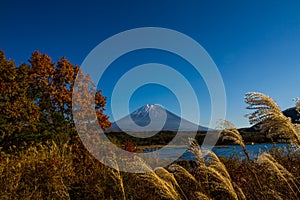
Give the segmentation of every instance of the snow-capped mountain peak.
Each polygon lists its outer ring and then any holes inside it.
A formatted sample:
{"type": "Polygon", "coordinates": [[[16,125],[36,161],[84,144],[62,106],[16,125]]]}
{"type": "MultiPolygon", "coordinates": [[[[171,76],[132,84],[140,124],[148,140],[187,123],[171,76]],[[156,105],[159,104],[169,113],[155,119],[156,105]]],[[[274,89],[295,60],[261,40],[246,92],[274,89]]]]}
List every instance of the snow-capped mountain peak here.
{"type": "Polygon", "coordinates": [[[132,118],[133,116],[134,118],[141,117],[146,117],[151,115],[152,116],[157,116],[159,114],[164,114],[166,111],[163,107],[157,104],[146,104],[146,105],[138,109],[130,114],[132,118]]]}
{"type": "Polygon", "coordinates": [[[118,132],[122,131],[129,132],[141,132],[164,131],[184,131],[207,130],[206,127],[199,126],[180,117],[172,113],[160,105],[156,104],[147,104],[142,107],[136,110],[130,114],[113,123],[111,127],[106,132],[118,132]]]}

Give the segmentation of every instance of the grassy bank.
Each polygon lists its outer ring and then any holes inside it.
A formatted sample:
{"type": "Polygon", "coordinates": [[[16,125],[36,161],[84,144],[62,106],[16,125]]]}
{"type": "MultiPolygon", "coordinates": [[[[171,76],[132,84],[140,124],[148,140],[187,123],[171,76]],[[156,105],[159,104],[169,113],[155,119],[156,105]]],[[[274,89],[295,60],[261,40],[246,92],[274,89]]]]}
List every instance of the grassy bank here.
{"type": "Polygon", "coordinates": [[[195,144],[191,149],[198,161],[193,162],[182,162],[162,168],[155,169],[151,172],[144,174],[135,174],[125,173],[106,167],[92,157],[79,143],[67,144],[58,146],[53,141],[46,144],[36,145],[20,152],[7,154],[2,151],[0,161],[0,168],[1,180],[0,195],[1,199],[275,199],[295,199],[300,198],[299,184],[300,172],[300,156],[296,151],[290,152],[284,152],[274,149],[267,154],[262,154],[256,161],[239,160],[228,158],[218,158],[211,151],[204,159],[195,144]]]}

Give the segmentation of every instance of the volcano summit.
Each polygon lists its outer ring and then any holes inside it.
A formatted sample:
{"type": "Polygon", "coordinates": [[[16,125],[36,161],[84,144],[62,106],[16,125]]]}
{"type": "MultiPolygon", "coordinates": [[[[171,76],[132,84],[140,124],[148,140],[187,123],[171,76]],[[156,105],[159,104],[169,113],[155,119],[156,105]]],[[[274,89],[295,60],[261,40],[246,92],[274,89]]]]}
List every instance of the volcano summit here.
{"type": "Polygon", "coordinates": [[[146,105],[136,110],[130,114],[114,122],[110,128],[105,131],[108,132],[143,132],[164,131],[206,131],[209,129],[206,127],[200,126],[193,123],[176,115],[159,105],[155,104],[146,104],[146,105]]]}

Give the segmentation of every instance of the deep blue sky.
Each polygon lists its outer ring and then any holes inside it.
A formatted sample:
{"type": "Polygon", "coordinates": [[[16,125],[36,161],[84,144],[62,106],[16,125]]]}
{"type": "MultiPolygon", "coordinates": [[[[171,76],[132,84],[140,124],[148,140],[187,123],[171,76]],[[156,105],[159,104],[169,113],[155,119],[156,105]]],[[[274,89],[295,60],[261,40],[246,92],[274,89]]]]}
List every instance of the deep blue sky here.
{"type": "MultiPolygon", "coordinates": [[[[227,97],[227,118],[239,127],[248,126],[248,121],[244,116],[247,112],[243,97],[247,91],[257,91],[262,92],[274,98],[282,109],[293,106],[292,98],[299,96],[300,54],[300,1],[173,1],[145,1],[141,0],[131,1],[114,0],[100,1],[82,1],[78,3],[74,1],[49,1],[45,4],[41,1],[6,1],[1,1],[0,12],[1,25],[0,38],[0,49],[4,50],[7,57],[13,59],[18,63],[27,61],[34,50],[38,50],[47,54],[55,60],[65,55],[72,63],[80,65],[91,50],[102,41],[115,34],[132,28],[152,26],[157,27],[163,27],[179,31],[191,37],[203,46],[210,55],[218,67],[224,81],[227,97]]],[[[188,77],[195,86],[200,102],[202,124],[206,125],[209,118],[210,103],[208,93],[201,77],[196,75],[192,69],[187,69],[185,61],[167,52],[153,51],[138,51],[129,54],[117,60],[103,78],[104,83],[100,85],[104,95],[109,96],[115,80],[118,76],[120,65],[128,69],[134,65],[150,62],[160,62],[172,66],[188,77]],[[114,70],[114,66],[119,70],[114,70]]],[[[175,113],[180,113],[176,98],[168,89],[155,85],[146,85],[135,92],[130,103],[130,109],[133,110],[147,103],[159,103],[175,113]]],[[[109,108],[107,114],[111,115],[109,108]]]]}

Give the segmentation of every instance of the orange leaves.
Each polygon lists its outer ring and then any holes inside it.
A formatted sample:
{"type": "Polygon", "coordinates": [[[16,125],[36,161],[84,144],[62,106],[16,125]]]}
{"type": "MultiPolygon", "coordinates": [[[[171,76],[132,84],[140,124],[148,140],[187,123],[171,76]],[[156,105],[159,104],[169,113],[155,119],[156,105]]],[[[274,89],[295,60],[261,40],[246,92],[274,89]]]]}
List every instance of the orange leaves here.
{"type": "MultiPolygon", "coordinates": [[[[0,135],[13,138],[15,134],[19,135],[24,132],[24,126],[30,132],[39,131],[39,135],[44,133],[59,134],[68,130],[74,130],[72,111],[72,100],[73,86],[77,75],[81,73],[84,84],[95,87],[95,84],[91,82],[90,76],[82,74],[79,66],[73,64],[63,57],[54,63],[48,55],[35,51],[29,60],[29,65],[22,64],[18,67],[15,66],[14,62],[6,59],[3,51],[0,51],[0,135]]],[[[94,106],[99,123],[103,129],[107,128],[112,124],[108,121],[108,117],[103,113],[106,102],[106,98],[101,95],[101,91],[96,91],[94,106]]],[[[89,88],[85,88],[77,93],[85,97],[90,94],[89,88]]],[[[5,140],[3,136],[0,142],[5,140]]]]}
{"type": "Polygon", "coordinates": [[[22,64],[17,68],[14,64],[14,62],[6,59],[3,52],[1,52],[0,59],[0,99],[0,114],[2,121],[1,122],[1,130],[0,130],[2,137],[0,140],[4,141],[8,138],[13,137],[17,132],[21,132],[25,126],[30,127],[33,131],[35,127],[34,123],[38,121],[39,117],[39,108],[35,105],[28,92],[30,87],[28,82],[29,78],[29,66],[22,64]]]}

